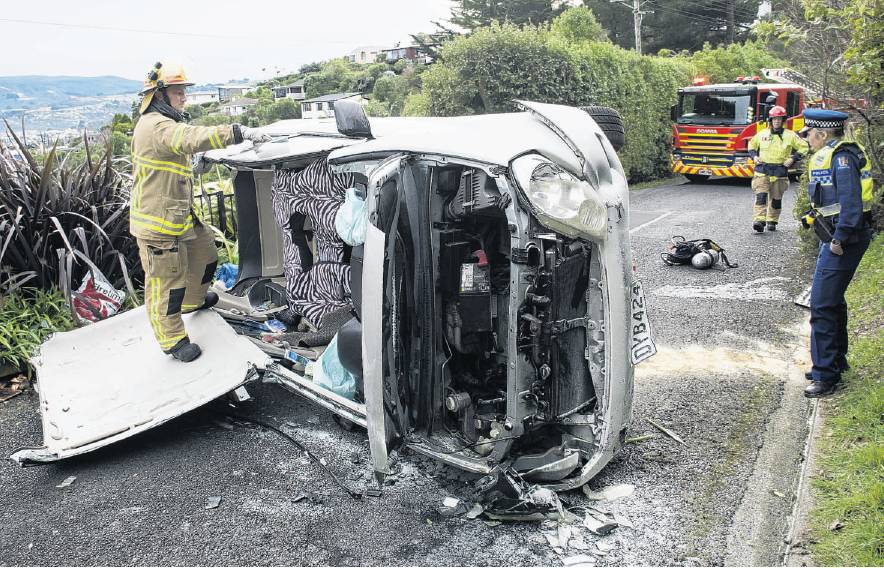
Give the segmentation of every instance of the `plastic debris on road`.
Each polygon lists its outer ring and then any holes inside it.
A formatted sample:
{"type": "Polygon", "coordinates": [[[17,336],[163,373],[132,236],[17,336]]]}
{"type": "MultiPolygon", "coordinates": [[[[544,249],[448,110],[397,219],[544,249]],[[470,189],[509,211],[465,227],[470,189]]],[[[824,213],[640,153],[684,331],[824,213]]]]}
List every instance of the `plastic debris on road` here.
{"type": "Polygon", "coordinates": [[[588,485],[584,485],[582,489],[587,498],[594,501],[599,501],[608,502],[632,495],[635,490],[635,486],[631,484],[618,484],[602,488],[598,491],[593,491],[588,485]]]}
{"type": "Polygon", "coordinates": [[[209,496],[206,501],[205,509],[213,509],[218,508],[222,500],[222,496],[209,496]]]}
{"type": "Polygon", "coordinates": [[[611,533],[618,525],[612,518],[598,514],[593,514],[592,512],[588,512],[583,522],[583,525],[595,534],[604,536],[611,533]]]}
{"type": "Polygon", "coordinates": [[[563,558],[562,560],[564,566],[572,568],[582,568],[588,566],[596,566],[596,559],[592,556],[582,554],[563,558]]]}
{"type": "Polygon", "coordinates": [[[453,497],[445,497],[441,506],[437,508],[437,512],[444,517],[453,517],[463,515],[468,512],[467,505],[462,501],[453,497]]]}
{"type": "Polygon", "coordinates": [[[61,484],[56,485],[56,488],[63,488],[68,487],[78,478],[75,476],[70,476],[60,483],[61,484]]]}

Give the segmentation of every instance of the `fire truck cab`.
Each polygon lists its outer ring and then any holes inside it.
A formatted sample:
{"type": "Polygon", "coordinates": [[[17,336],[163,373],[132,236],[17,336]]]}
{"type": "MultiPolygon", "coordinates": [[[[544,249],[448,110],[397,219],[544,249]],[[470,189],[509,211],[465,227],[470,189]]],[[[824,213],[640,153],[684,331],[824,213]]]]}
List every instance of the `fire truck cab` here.
{"type": "Polygon", "coordinates": [[[759,83],[759,77],[739,77],[732,83],[707,85],[701,80],[695,80],[692,86],[679,89],[677,104],[672,107],[673,133],[672,172],[685,175],[690,182],[702,182],[713,176],[748,178],[754,175],[754,165],[748,153],[748,143],[757,132],[767,126],[767,114],[775,104],[784,107],[787,112],[785,127],[796,131],[802,129],[806,92],[802,86],[788,83],[759,83]]]}

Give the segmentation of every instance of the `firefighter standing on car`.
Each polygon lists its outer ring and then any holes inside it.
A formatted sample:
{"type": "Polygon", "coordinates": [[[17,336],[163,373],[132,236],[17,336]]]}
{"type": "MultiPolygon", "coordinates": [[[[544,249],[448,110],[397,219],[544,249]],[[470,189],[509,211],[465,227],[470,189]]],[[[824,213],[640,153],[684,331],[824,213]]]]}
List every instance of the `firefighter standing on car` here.
{"type": "Polygon", "coordinates": [[[807,145],[794,131],[784,128],[786,110],[781,106],[774,106],[769,112],[768,116],[770,127],[758,132],[749,142],[749,154],[755,164],[754,175],[751,186],[755,195],[753,222],[753,229],[759,233],[764,232],[766,226],[768,231],[775,231],[782,208],[782,198],[789,184],[788,171],[799,162],[802,156],[807,153],[807,145]]]}
{"type": "Polygon", "coordinates": [[[847,367],[846,355],[848,350],[847,320],[848,314],[844,294],[871,240],[871,210],[873,191],[870,162],[861,146],[843,138],[847,113],[821,109],[807,109],[804,114],[806,126],[802,131],[814,152],[808,163],[808,192],[816,219],[812,221],[831,230],[815,231],[822,239],[811,291],[811,352],[813,367],[807,377],[814,382],[805,389],[805,397],[819,397],[832,393],[847,367]]]}
{"type": "Polygon", "coordinates": [[[157,63],[149,73],[141,93],[140,117],[134,130],[132,148],[134,179],[130,205],[130,232],[136,238],[145,275],[144,299],[149,321],[161,349],[179,361],[190,362],[202,354],[199,346],[189,340],[181,314],[210,307],[218,301],[217,295],[207,292],[217,264],[217,253],[211,231],[201,223],[192,210],[192,177],[191,154],[224,147],[247,139],[258,143],[267,138],[253,129],[234,125],[200,127],[186,124],[188,116],[184,111],[186,100],[185,88],[190,85],[181,65],[157,63]]]}

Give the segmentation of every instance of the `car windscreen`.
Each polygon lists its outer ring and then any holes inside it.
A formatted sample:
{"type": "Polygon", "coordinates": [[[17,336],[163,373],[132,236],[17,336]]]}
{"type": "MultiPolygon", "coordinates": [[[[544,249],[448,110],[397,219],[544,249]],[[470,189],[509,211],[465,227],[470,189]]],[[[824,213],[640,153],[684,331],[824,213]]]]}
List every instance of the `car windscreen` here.
{"type": "Polygon", "coordinates": [[[738,125],[750,124],[753,120],[754,111],[751,94],[747,92],[685,92],[679,94],[679,114],[677,122],[681,124],[715,124],[738,125]]]}

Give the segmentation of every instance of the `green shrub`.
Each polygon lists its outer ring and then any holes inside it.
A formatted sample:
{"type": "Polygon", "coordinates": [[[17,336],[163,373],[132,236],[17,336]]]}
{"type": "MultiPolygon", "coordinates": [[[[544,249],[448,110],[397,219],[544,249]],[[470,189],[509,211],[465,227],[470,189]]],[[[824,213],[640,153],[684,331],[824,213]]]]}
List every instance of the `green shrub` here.
{"type": "Polygon", "coordinates": [[[84,258],[91,260],[116,287],[133,290],[132,280],[141,279],[141,268],[136,243],[129,233],[128,214],[129,178],[121,173],[126,162],[113,158],[111,145],[106,145],[100,157],[95,155],[88,144],[84,144],[85,161],[78,166],[58,157],[55,146],[46,154],[42,164],[38,163],[26,146],[7,125],[23,159],[18,161],[8,149],[0,145],[0,295],[10,293],[22,285],[47,290],[57,288],[66,291],[76,288],[89,268],[84,258]]]}
{"type": "Polygon", "coordinates": [[[623,116],[626,128],[626,144],[619,155],[630,181],[651,179],[668,173],[671,142],[670,106],[675,102],[678,88],[690,83],[690,65],[681,59],[641,56],[606,42],[563,43],[560,36],[543,28],[495,24],[487,28],[478,29],[470,36],[458,38],[442,47],[440,61],[423,74],[423,94],[430,114],[440,116],[514,111],[513,98],[577,106],[599,104],[616,108],[623,116]]]}
{"type": "Polygon", "coordinates": [[[0,364],[10,364],[30,374],[28,362],[40,346],[53,332],[69,330],[74,327],[73,317],[62,295],[57,291],[43,291],[35,289],[21,289],[14,293],[0,298],[0,364]]]}

